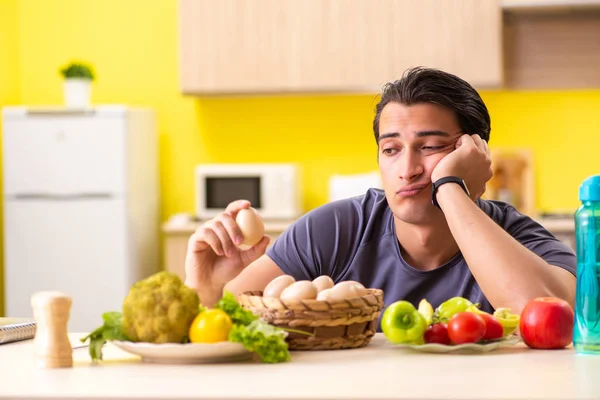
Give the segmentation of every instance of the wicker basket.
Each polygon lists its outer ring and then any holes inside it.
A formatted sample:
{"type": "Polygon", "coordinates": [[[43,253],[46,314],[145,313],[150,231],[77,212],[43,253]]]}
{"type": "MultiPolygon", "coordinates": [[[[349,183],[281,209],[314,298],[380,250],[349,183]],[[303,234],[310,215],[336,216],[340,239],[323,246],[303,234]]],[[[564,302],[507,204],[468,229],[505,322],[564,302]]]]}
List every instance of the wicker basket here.
{"type": "Polygon", "coordinates": [[[310,335],[302,333],[290,332],[287,338],[290,350],[319,350],[356,348],[365,346],[370,342],[376,331],[377,322],[383,307],[383,291],[379,289],[368,289],[367,294],[360,297],[343,300],[322,301],[316,300],[298,300],[284,302],[276,298],[262,297],[262,292],[246,292],[238,297],[239,303],[246,309],[250,310],[271,324],[284,328],[289,328],[309,333],[310,335]]]}

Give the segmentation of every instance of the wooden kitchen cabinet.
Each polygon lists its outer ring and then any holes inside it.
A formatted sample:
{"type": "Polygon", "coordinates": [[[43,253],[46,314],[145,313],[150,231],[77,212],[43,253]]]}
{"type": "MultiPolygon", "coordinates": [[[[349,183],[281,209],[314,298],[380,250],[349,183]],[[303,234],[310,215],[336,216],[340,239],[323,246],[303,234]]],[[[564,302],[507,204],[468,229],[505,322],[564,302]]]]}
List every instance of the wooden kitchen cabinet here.
{"type": "Polygon", "coordinates": [[[505,68],[505,84],[507,88],[514,89],[536,90],[541,89],[596,89],[600,87],[600,15],[600,1],[592,0],[588,1],[582,0],[548,2],[534,1],[530,3],[514,0],[504,7],[504,35],[503,39],[505,68]]]}
{"type": "Polygon", "coordinates": [[[397,79],[405,69],[417,65],[439,68],[447,72],[454,73],[476,87],[483,88],[500,87],[503,82],[502,41],[502,12],[497,0],[466,0],[454,1],[422,0],[418,1],[406,0],[384,2],[386,11],[389,16],[385,30],[391,36],[391,42],[388,48],[392,74],[391,79],[397,79]]]}
{"type": "Polygon", "coordinates": [[[196,95],[225,94],[327,92],[378,92],[386,81],[398,79],[406,68],[421,65],[438,68],[457,74],[477,87],[499,87],[502,83],[502,15],[498,0],[463,0],[459,2],[431,0],[268,0],[254,1],[232,0],[180,0],[181,85],[183,93],[196,95]]]}

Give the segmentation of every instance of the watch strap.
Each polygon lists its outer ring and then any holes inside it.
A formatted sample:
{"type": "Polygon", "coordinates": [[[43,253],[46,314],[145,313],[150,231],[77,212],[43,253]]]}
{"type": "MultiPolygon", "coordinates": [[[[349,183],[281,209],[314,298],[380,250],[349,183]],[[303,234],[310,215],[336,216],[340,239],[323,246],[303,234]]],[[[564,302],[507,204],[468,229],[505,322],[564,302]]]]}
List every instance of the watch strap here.
{"type": "Polygon", "coordinates": [[[470,194],[463,179],[455,176],[448,176],[439,179],[435,182],[432,183],[432,204],[437,207],[441,209],[436,197],[438,189],[442,185],[446,183],[455,183],[459,185],[468,196],[470,196],[470,194]]]}

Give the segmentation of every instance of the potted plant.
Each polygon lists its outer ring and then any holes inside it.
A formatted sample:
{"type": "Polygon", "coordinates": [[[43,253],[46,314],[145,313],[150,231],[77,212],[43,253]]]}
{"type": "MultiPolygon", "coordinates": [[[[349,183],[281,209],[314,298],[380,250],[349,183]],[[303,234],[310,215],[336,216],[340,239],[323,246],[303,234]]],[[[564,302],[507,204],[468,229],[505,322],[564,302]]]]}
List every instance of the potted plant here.
{"type": "Polygon", "coordinates": [[[89,107],[91,94],[91,84],[95,77],[94,73],[91,67],[83,63],[72,62],[59,70],[64,78],[64,94],[66,106],[69,108],[85,108],[89,107]]]}

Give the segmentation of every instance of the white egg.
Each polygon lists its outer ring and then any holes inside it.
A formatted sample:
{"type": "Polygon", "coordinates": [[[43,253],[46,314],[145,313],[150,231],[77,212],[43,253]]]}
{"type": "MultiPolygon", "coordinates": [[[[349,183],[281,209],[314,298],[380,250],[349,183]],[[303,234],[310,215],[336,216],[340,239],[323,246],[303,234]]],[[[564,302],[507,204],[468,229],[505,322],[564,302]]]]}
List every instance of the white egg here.
{"type": "Polygon", "coordinates": [[[329,295],[331,291],[331,288],[327,288],[319,292],[316,299],[320,301],[330,300],[329,299],[329,295]]]}
{"type": "Polygon", "coordinates": [[[243,236],[243,244],[247,246],[253,246],[259,242],[263,237],[265,233],[265,229],[263,220],[255,209],[250,207],[251,208],[240,210],[236,216],[236,222],[243,236]]]}
{"type": "Polygon", "coordinates": [[[344,281],[338,283],[333,287],[328,295],[328,300],[338,300],[347,299],[364,295],[367,291],[363,285],[358,282],[354,281],[344,281]]]}
{"type": "Polygon", "coordinates": [[[334,282],[329,276],[323,275],[316,278],[312,281],[315,286],[316,286],[318,291],[320,292],[326,289],[332,288],[334,286],[334,282]]]}
{"type": "Polygon", "coordinates": [[[310,280],[304,280],[295,282],[285,288],[280,295],[280,299],[283,301],[299,300],[303,300],[316,299],[318,293],[316,288],[310,280]]]}
{"type": "Polygon", "coordinates": [[[263,297],[270,297],[279,298],[283,290],[295,282],[295,280],[292,276],[288,275],[282,275],[272,280],[265,288],[263,292],[263,297]]]}

